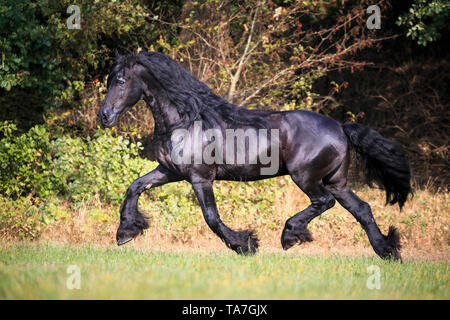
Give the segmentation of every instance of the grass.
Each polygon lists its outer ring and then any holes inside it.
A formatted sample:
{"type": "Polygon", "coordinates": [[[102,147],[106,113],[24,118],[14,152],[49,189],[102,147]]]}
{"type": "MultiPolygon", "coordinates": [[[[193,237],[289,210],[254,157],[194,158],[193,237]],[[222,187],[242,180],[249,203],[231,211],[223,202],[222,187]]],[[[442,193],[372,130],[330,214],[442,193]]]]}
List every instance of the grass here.
{"type": "Polygon", "coordinates": [[[326,255],[300,255],[295,253],[265,252],[249,257],[243,257],[227,251],[210,253],[200,252],[168,252],[129,247],[78,245],[64,245],[52,243],[2,243],[0,247],[0,299],[7,299],[450,299],[449,262],[408,261],[403,264],[383,261],[375,257],[348,257],[336,254],[326,255]],[[66,282],[71,275],[66,272],[71,264],[78,266],[81,273],[81,289],[67,290],[66,282]],[[366,269],[372,265],[379,267],[381,288],[370,290],[366,285],[369,277],[374,275],[366,269]]]}

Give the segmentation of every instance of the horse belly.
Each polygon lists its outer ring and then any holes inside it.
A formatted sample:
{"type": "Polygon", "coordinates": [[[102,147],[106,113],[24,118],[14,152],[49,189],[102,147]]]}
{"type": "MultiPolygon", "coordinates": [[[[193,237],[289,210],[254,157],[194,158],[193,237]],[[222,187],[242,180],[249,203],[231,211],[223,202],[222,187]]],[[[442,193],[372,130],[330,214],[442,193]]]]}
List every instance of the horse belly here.
{"type": "Polygon", "coordinates": [[[244,181],[250,181],[261,180],[274,177],[281,176],[287,174],[287,172],[285,164],[280,162],[279,166],[276,170],[270,171],[264,171],[264,166],[248,164],[244,165],[219,165],[217,171],[216,180],[244,181]]]}

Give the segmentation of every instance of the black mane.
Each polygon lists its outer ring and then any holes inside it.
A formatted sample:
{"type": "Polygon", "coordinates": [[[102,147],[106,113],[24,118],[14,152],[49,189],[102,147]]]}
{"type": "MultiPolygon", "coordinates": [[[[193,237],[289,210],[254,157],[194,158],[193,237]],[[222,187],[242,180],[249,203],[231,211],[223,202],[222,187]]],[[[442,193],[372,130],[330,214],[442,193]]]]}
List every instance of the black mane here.
{"type": "Polygon", "coordinates": [[[156,52],[145,52],[137,54],[129,54],[119,57],[114,65],[111,73],[108,79],[112,78],[118,71],[125,67],[132,67],[134,64],[139,63],[152,73],[153,76],[165,90],[169,99],[178,110],[181,115],[185,115],[183,122],[179,127],[187,127],[197,120],[201,120],[204,127],[213,127],[220,123],[228,127],[241,126],[255,126],[261,128],[268,128],[267,121],[267,115],[271,113],[270,111],[255,110],[249,110],[230,103],[223,98],[215,94],[212,89],[198,79],[175,61],[162,53],[156,52]]]}

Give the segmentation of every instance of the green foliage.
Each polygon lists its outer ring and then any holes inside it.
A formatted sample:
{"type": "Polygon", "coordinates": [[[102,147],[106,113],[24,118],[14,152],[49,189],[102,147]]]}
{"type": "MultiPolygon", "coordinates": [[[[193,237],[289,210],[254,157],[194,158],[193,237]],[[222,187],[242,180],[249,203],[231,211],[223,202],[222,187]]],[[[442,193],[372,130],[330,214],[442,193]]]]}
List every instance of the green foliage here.
{"type": "Polygon", "coordinates": [[[52,186],[50,167],[52,150],[49,133],[45,126],[35,126],[26,133],[14,138],[14,134],[17,129],[15,125],[9,122],[0,122],[0,132],[5,136],[0,141],[0,194],[16,197],[25,194],[36,194],[42,196],[48,196],[52,186]]]}
{"type": "Polygon", "coordinates": [[[55,140],[52,145],[55,151],[55,158],[52,163],[53,167],[54,191],[67,196],[76,203],[98,196],[102,201],[118,203],[123,199],[123,195],[130,183],[135,179],[151,170],[155,165],[151,162],[138,157],[138,150],[142,148],[140,143],[132,143],[122,136],[113,136],[112,130],[98,130],[93,139],[86,139],[66,137],[55,140]]]}
{"type": "MultiPolygon", "coordinates": [[[[83,0],[76,3],[81,9],[81,29],[68,29],[66,22],[70,15],[66,12],[68,7],[74,3],[69,0],[50,1],[46,0],[5,0],[0,3],[0,46],[1,50],[0,79],[0,87],[9,91],[12,87],[30,88],[41,93],[46,107],[58,107],[72,102],[76,96],[97,76],[110,66],[111,61],[104,58],[111,55],[112,49],[117,48],[124,50],[137,50],[141,47],[145,47],[157,37],[156,26],[145,21],[150,11],[143,8],[142,1],[93,1],[83,0]]],[[[153,6],[162,6],[157,0],[153,6]]]]}
{"type": "Polygon", "coordinates": [[[450,14],[450,3],[445,0],[415,0],[411,7],[407,13],[398,18],[397,25],[407,27],[407,36],[417,41],[418,44],[425,46],[429,43],[435,41],[440,38],[441,32],[448,28],[448,18],[450,14]]]}
{"type": "Polygon", "coordinates": [[[202,214],[192,188],[190,184],[186,182],[179,182],[177,183],[167,184],[154,190],[151,190],[148,194],[148,202],[141,206],[144,212],[149,212],[152,217],[157,219],[165,229],[170,229],[174,227],[175,234],[179,231],[183,231],[201,224],[202,214]]]}
{"type": "Polygon", "coordinates": [[[35,198],[29,197],[21,197],[14,200],[4,197],[0,197],[0,229],[4,235],[5,234],[14,235],[15,238],[26,239],[33,239],[37,238],[46,226],[53,223],[58,220],[66,217],[68,213],[65,208],[61,204],[61,200],[54,198],[50,198],[45,201],[41,201],[35,198]]]}
{"type": "Polygon", "coordinates": [[[127,187],[136,178],[151,170],[155,165],[151,162],[138,157],[138,150],[142,148],[141,143],[132,143],[127,139],[121,136],[114,136],[113,130],[103,130],[99,129],[92,139],[73,138],[68,135],[62,135],[53,137],[46,125],[37,125],[24,134],[14,137],[15,126],[8,122],[2,122],[0,128],[4,136],[0,143],[0,194],[17,198],[21,196],[28,195],[44,198],[51,196],[63,196],[76,203],[80,203],[87,198],[101,198],[103,202],[120,202],[127,187]]]}

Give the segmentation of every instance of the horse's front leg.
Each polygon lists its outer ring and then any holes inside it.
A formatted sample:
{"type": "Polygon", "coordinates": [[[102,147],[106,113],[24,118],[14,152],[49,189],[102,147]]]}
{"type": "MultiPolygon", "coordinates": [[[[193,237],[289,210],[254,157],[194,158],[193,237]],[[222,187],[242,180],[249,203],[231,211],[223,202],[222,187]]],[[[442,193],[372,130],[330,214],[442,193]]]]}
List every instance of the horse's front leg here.
{"type": "Polygon", "coordinates": [[[163,185],[170,182],[179,181],[180,179],[161,166],[158,166],[156,169],[137,179],[131,184],[127,191],[125,200],[120,210],[120,224],[116,236],[117,244],[122,245],[130,241],[138,235],[142,233],[144,229],[148,228],[148,224],[145,217],[138,211],[138,200],[141,193],[148,189],[163,185]]]}
{"type": "Polygon", "coordinates": [[[228,247],[240,254],[251,254],[255,253],[258,247],[258,240],[253,231],[252,230],[234,231],[227,227],[221,220],[217,208],[213,191],[212,182],[210,181],[203,181],[199,182],[193,182],[192,185],[202,210],[206,222],[215,234],[217,234],[228,247]]]}

